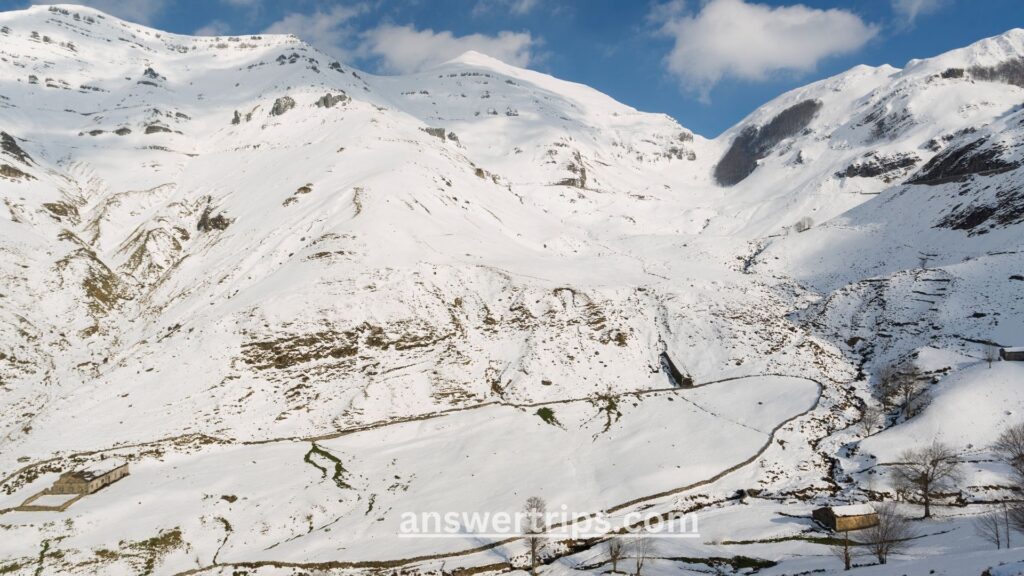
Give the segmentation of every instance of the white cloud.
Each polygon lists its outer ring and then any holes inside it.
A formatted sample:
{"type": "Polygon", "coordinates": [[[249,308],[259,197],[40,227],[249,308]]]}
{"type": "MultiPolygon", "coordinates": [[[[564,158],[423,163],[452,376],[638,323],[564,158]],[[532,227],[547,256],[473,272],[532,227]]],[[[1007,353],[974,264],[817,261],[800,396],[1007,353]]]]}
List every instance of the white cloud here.
{"type": "Polygon", "coordinates": [[[228,34],[230,31],[230,26],[226,23],[220,20],[214,20],[209,22],[205,25],[197,29],[193,33],[194,36],[220,36],[228,34]]]}
{"type": "Polygon", "coordinates": [[[532,11],[538,4],[538,0],[514,0],[510,6],[510,10],[513,14],[524,15],[532,11]]]}
{"type": "Polygon", "coordinates": [[[686,6],[686,0],[669,0],[662,3],[653,5],[648,13],[647,18],[648,23],[656,25],[660,25],[668,21],[674,20],[684,14],[686,6]]]}
{"type": "Polygon", "coordinates": [[[325,11],[321,10],[307,14],[294,12],[288,14],[265,29],[264,33],[294,34],[318,48],[339,57],[348,53],[346,46],[351,40],[355,33],[348,24],[350,20],[362,13],[368,8],[364,3],[353,5],[336,5],[325,11]]]}
{"type": "Polygon", "coordinates": [[[529,32],[502,31],[493,36],[478,33],[458,37],[448,31],[418,30],[411,26],[383,25],[362,34],[363,42],[359,50],[360,56],[378,59],[383,72],[406,73],[422,70],[451,59],[469,50],[475,50],[516,66],[527,66],[534,57],[533,51],[538,42],[529,32]]]}
{"type": "MultiPolygon", "coordinates": [[[[369,10],[369,4],[365,3],[341,5],[307,14],[296,12],[289,13],[265,29],[265,33],[286,33],[295,34],[307,42],[341,59],[350,61],[360,59],[377,65],[379,71],[390,73],[407,73],[421,70],[454,58],[467,51],[475,50],[513,65],[525,66],[535,59],[534,48],[540,43],[528,32],[502,31],[494,35],[476,33],[458,37],[449,31],[420,30],[411,25],[381,24],[374,28],[360,32],[351,21],[369,10]]],[[[536,0],[514,0],[513,4],[534,4],[536,0]]]]}
{"type": "Polygon", "coordinates": [[[498,9],[502,9],[516,16],[523,16],[530,13],[540,4],[539,0],[477,0],[471,11],[472,16],[480,16],[488,12],[498,9]]]}
{"type": "Polygon", "coordinates": [[[685,15],[679,2],[671,3],[664,9],[660,32],[674,38],[675,45],[664,61],[668,71],[683,83],[684,88],[699,92],[703,100],[707,99],[710,91],[720,80],[729,77],[752,81],[763,80],[778,72],[806,73],[814,70],[819,61],[829,57],[856,51],[877,34],[878,27],[866,23],[853,13],[841,9],[820,10],[801,5],[774,7],[737,0],[709,0],[696,15],[685,15]]]}
{"type": "Polygon", "coordinates": [[[78,0],[77,3],[89,6],[130,22],[142,24],[151,24],[156,16],[163,12],[166,7],[166,0],[78,0]]]}
{"type": "Polygon", "coordinates": [[[916,19],[920,15],[936,12],[946,4],[946,0],[892,0],[892,5],[893,11],[908,23],[912,24],[916,19]]]}

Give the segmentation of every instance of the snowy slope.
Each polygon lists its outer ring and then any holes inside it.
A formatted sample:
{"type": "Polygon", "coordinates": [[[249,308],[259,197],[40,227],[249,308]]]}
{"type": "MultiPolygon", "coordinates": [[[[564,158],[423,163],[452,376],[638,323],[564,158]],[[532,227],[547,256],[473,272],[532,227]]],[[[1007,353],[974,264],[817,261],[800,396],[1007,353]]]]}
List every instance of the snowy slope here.
{"type": "Polygon", "coordinates": [[[805,216],[822,223],[850,209],[897,183],[903,182],[963,133],[972,132],[999,120],[1020,105],[1024,87],[1019,70],[1024,41],[1024,30],[1015,29],[1001,36],[932,59],[912,61],[902,70],[887,66],[876,68],[860,66],[837,76],[792,91],[763,106],[718,139],[741,152],[725,156],[715,169],[716,179],[727,184],[725,192],[737,216],[720,224],[723,231],[762,235],[776,234],[805,216]],[[740,137],[753,129],[756,135],[746,140],[740,137]],[[775,130],[763,130],[775,120],[775,130]],[[736,145],[750,140],[746,147],[736,145]]]}
{"type": "MultiPolygon", "coordinates": [[[[251,569],[376,568],[402,565],[417,570],[523,561],[521,540],[473,554],[476,540],[397,540],[393,526],[403,510],[458,506],[514,510],[532,493],[579,512],[662,513],[707,506],[729,518],[741,488],[796,506],[865,497],[867,456],[890,457],[875,441],[918,442],[936,419],[973,431],[980,416],[949,408],[983,384],[982,344],[1024,342],[1021,257],[1022,30],[899,69],[859,67],[781,96],[714,140],[695,135],[664,115],[639,112],[594,90],[471,52],[418,75],[383,77],[362,73],[287,35],[191,38],[130,24],[89,8],[56,5],[0,14],[0,198],[0,316],[1,568],[19,571],[136,573],[251,569]],[[862,439],[850,427],[872,395],[877,369],[893,359],[912,359],[939,381],[918,420],[894,418],[856,457],[840,451],[862,439]],[[9,511],[64,471],[110,456],[130,459],[133,476],[58,513],[9,511]],[[803,233],[793,227],[804,216],[815,222],[803,233]]],[[[1021,410],[1011,368],[999,367],[1005,377],[989,404],[1021,410]]],[[[966,494],[976,494],[1006,471],[988,470],[971,479],[966,494]]],[[[791,561],[806,550],[768,547],[751,553],[791,561]]],[[[948,436],[957,444],[987,442],[998,430],[948,436]]],[[[751,534],[771,534],[772,514],[766,510],[751,534]]],[[[684,557],[718,552],[694,542],[684,557]]],[[[560,543],[545,553],[570,554],[560,543]]]]}

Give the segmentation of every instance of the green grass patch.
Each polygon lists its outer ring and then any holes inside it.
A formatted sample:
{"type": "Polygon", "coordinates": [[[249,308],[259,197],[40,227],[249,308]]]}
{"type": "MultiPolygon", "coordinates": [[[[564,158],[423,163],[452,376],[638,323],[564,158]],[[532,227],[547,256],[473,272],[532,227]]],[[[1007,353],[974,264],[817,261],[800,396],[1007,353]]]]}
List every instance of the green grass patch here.
{"type": "Polygon", "coordinates": [[[43,572],[44,564],[47,554],[50,548],[50,540],[44,540],[41,545],[40,552],[38,558],[38,563],[35,571],[33,576],[42,576],[43,572]]]}
{"type": "Polygon", "coordinates": [[[836,537],[823,536],[797,535],[772,538],[751,540],[729,541],[723,541],[718,543],[721,545],[749,545],[754,544],[777,543],[791,541],[803,541],[816,544],[827,545],[841,545],[844,541],[836,537]]]}
{"type": "Polygon", "coordinates": [[[535,413],[546,423],[553,426],[562,427],[561,423],[560,423],[556,417],[553,409],[549,407],[541,407],[535,413]]]}
{"type": "Polygon", "coordinates": [[[310,449],[304,457],[304,461],[320,470],[325,478],[329,476],[338,487],[342,489],[352,489],[352,486],[347,483],[344,477],[347,473],[340,459],[325,450],[313,442],[310,449]],[[327,460],[333,464],[333,472],[330,472],[326,467],[322,466],[314,460],[314,456],[318,456],[327,460]]]}
{"type": "Polygon", "coordinates": [[[607,432],[613,424],[621,418],[622,414],[619,408],[618,402],[619,398],[611,394],[598,396],[592,403],[598,408],[598,414],[605,413],[606,421],[602,432],[607,432]]]}
{"type": "Polygon", "coordinates": [[[669,558],[673,561],[695,564],[704,564],[714,568],[726,566],[731,567],[734,571],[750,569],[755,572],[759,570],[773,567],[778,563],[768,560],[737,555],[729,558],[719,557],[700,558],[682,557],[669,558]]]}
{"type": "Polygon", "coordinates": [[[145,540],[133,543],[130,547],[134,548],[159,553],[165,553],[182,546],[183,542],[182,535],[180,529],[174,528],[175,529],[160,532],[158,535],[145,540]]]}

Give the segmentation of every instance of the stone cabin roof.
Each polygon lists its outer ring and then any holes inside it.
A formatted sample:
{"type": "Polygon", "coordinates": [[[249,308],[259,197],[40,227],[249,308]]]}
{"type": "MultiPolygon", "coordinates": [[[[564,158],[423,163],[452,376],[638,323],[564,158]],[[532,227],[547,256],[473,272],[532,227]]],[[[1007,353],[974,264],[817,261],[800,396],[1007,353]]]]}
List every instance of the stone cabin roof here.
{"type": "Polygon", "coordinates": [[[110,472],[125,465],[127,462],[116,461],[111,462],[104,462],[96,463],[84,469],[73,471],[62,474],[62,478],[75,479],[85,482],[89,482],[110,472]]]}
{"type": "Polygon", "coordinates": [[[836,506],[830,508],[832,512],[836,517],[842,517],[861,516],[875,514],[876,512],[870,504],[856,504],[852,505],[836,506]]]}

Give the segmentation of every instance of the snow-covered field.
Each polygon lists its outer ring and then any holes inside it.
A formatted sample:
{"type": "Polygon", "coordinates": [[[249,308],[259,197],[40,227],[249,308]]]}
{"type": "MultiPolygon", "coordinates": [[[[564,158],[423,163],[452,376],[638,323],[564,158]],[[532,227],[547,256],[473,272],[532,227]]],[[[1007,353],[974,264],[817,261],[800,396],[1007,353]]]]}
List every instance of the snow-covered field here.
{"type": "MultiPolygon", "coordinates": [[[[225,547],[193,551],[203,564],[210,565],[217,550],[221,561],[262,559],[326,561],[344,556],[353,560],[390,560],[463,550],[485,544],[468,535],[465,539],[399,539],[401,514],[439,512],[516,512],[528,494],[540,494],[575,514],[599,512],[636,499],[701,482],[753,457],[773,439],[775,427],[811,408],[817,399],[818,385],[801,379],[769,377],[738,380],[687,391],[668,391],[617,400],[603,399],[546,405],[553,412],[546,422],[533,407],[490,406],[417,421],[397,424],[315,442],[286,441],[248,446],[211,446],[196,452],[139,460],[130,477],[63,512],[12,512],[5,518],[11,538],[5,539],[6,555],[29,556],[39,521],[70,519],[82,532],[61,542],[68,549],[90,550],[179,527],[188,541],[217,542],[222,528],[214,519],[223,517],[233,528],[225,547]],[[332,457],[342,464],[344,472],[337,474],[332,457]]],[[[14,504],[54,479],[47,475],[7,498],[14,504]]]]}
{"type": "MultiPolygon", "coordinates": [[[[899,68],[862,66],[780,96],[714,140],[695,135],[667,116],[640,112],[589,88],[470,53],[417,75],[378,77],[352,69],[290,36],[191,37],[162,33],[74,5],[0,13],[0,276],[0,573],[298,574],[313,571],[516,569],[525,566],[524,543],[490,538],[397,538],[403,512],[515,511],[534,494],[577,513],[666,515],[695,510],[702,514],[700,538],[667,542],[644,574],[746,569],[698,559],[750,556],[766,575],[841,569],[807,516],[813,507],[893,494],[887,466],[905,449],[938,438],[960,450],[965,473],[956,497],[945,498],[908,553],[863,573],[977,573],[1000,562],[1024,561],[1024,552],[987,553],[970,523],[989,503],[1010,497],[1008,471],[993,459],[988,446],[1003,427],[1024,420],[1024,364],[984,361],[989,346],[1024,345],[1024,89],[1012,66],[1024,60],[1024,30],[899,68]],[[65,472],[114,457],[130,461],[131,475],[58,513],[11,510],[65,472]],[[868,435],[856,425],[864,406],[877,406],[878,371],[892,362],[913,363],[924,376],[912,416],[895,409],[868,435]]],[[[600,541],[546,544],[546,573],[603,572],[600,541]]]]}

